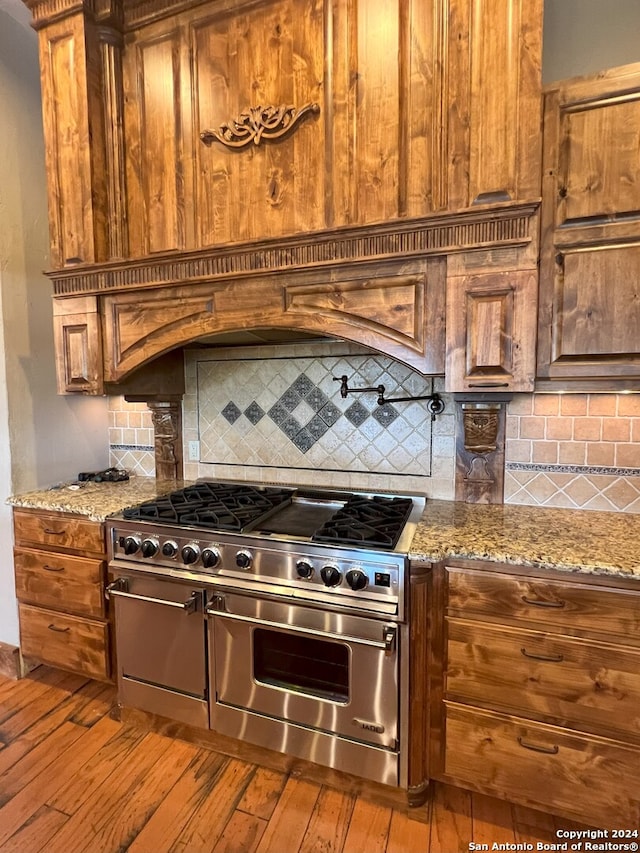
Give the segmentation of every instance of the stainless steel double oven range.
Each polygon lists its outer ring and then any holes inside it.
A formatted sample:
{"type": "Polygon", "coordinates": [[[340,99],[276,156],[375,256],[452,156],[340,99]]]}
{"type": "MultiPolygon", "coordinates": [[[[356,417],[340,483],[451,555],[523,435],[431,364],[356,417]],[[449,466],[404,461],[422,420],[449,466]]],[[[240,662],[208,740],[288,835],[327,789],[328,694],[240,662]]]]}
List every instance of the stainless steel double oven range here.
{"type": "Polygon", "coordinates": [[[264,487],[258,485],[203,481],[127,510],[109,520],[110,576],[108,591],[115,613],[119,700],[123,706],[135,707],[390,785],[406,787],[407,763],[407,551],[425,499],[393,496],[264,487]]]}

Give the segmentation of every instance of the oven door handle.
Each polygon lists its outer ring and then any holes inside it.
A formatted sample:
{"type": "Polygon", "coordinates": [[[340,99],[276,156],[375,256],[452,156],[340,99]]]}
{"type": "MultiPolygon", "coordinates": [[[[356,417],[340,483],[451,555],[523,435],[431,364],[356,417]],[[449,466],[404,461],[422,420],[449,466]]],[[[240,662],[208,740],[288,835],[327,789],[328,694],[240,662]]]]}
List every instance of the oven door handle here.
{"type": "Polygon", "coordinates": [[[250,623],[263,627],[268,627],[283,630],[289,630],[295,633],[300,633],[322,638],[337,640],[349,643],[356,643],[380,649],[385,651],[385,655],[389,656],[395,651],[396,641],[396,626],[383,626],[383,642],[360,637],[356,637],[280,623],[254,617],[236,614],[214,609],[206,609],[206,615],[250,623]]]}
{"type": "Polygon", "coordinates": [[[180,609],[185,611],[189,614],[194,613],[197,609],[198,601],[201,595],[199,592],[193,591],[189,599],[185,602],[174,601],[130,593],[122,589],[120,578],[107,586],[105,590],[107,597],[115,596],[143,602],[163,605],[180,609]]]}

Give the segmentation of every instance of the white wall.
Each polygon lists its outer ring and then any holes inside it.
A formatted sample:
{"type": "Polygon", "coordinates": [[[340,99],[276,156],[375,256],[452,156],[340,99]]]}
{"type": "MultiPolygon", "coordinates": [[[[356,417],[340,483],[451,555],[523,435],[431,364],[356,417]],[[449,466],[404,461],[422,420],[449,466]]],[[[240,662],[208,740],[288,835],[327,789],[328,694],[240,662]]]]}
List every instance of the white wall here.
{"type": "Polygon", "coordinates": [[[0,642],[18,644],[18,630],[11,551],[12,539],[11,511],[4,503],[7,496],[73,478],[79,471],[105,467],[108,463],[108,419],[106,398],[61,397],[56,394],[52,325],[51,284],[41,271],[48,268],[48,237],[43,142],[36,33],[19,20],[19,9],[10,15],[0,6],[0,241],[0,540],[3,546],[0,564],[0,642]]]}
{"type": "Polygon", "coordinates": [[[556,80],[594,73],[607,68],[640,61],[640,0],[545,0],[544,7],[543,66],[543,83],[549,83],[556,80]]]}

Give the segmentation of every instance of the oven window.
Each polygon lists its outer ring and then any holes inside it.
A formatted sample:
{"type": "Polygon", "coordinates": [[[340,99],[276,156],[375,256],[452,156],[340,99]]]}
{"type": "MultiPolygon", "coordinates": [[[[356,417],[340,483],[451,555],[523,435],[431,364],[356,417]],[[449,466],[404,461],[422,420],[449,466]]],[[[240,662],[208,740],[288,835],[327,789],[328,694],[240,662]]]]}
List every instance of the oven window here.
{"type": "Polygon", "coordinates": [[[337,642],[320,640],[315,638],[257,628],[254,632],[253,652],[254,676],[256,680],[265,684],[314,696],[336,702],[347,704],[349,700],[349,649],[347,645],[337,642]]]}

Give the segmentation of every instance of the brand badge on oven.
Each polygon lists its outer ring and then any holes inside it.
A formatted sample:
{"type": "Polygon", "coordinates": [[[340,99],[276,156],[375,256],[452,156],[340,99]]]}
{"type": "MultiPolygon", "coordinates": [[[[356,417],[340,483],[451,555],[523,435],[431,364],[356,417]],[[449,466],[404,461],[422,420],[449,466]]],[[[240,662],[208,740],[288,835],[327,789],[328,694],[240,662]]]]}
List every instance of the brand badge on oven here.
{"type": "Polygon", "coordinates": [[[369,731],[375,732],[381,734],[385,732],[385,727],[374,722],[367,721],[356,718],[354,718],[353,723],[360,728],[369,731]]]}

